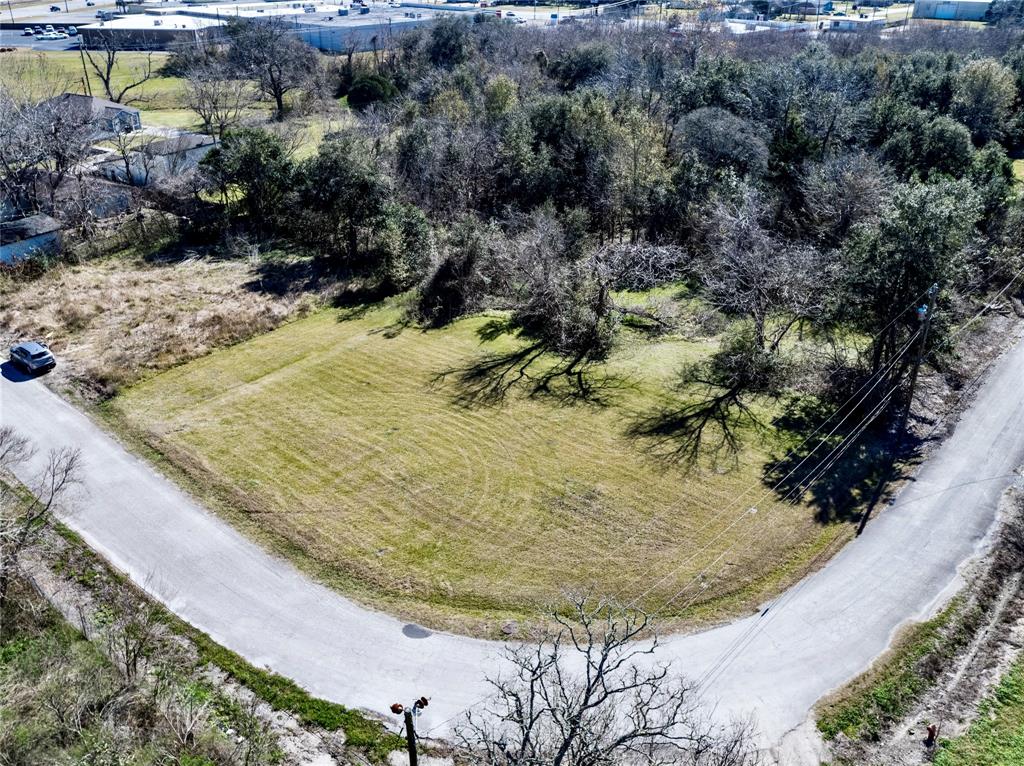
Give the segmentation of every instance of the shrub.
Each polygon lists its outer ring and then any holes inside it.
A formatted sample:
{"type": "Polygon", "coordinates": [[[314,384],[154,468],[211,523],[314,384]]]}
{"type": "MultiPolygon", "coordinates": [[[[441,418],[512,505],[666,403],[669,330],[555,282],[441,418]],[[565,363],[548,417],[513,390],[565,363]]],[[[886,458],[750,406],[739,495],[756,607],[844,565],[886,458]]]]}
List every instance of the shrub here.
{"type": "Polygon", "coordinates": [[[374,103],[385,102],[395,98],[398,94],[398,90],[390,79],[378,73],[359,75],[353,82],[348,93],[348,105],[354,109],[361,110],[374,103]]]}

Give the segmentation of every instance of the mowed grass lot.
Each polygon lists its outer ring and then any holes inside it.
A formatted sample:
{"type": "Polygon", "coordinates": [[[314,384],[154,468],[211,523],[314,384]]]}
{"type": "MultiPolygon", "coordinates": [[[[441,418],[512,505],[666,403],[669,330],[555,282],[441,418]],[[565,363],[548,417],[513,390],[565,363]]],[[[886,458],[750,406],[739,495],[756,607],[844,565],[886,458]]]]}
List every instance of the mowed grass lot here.
{"type": "Polygon", "coordinates": [[[640,603],[658,608],[707,566],[710,572],[671,604],[691,620],[720,616],[751,604],[803,573],[806,561],[847,527],[815,523],[813,509],[764,499],[760,478],[770,445],[749,443],[735,471],[687,473],[654,458],[644,445],[625,436],[631,421],[654,405],[681,364],[711,349],[698,341],[674,340],[627,343],[603,371],[624,381],[607,407],[514,395],[501,405],[468,407],[455,402],[459,389],[453,379],[437,380],[438,373],[467,364],[494,347],[508,349],[515,341],[482,344],[477,334],[487,317],[467,318],[444,330],[426,332],[396,325],[401,311],[389,306],[352,318],[330,309],[151,378],[127,390],[109,404],[116,420],[147,439],[222,501],[215,504],[247,530],[342,591],[431,625],[488,633],[509,618],[529,618],[568,588],[585,588],[630,599],[665,577],[640,603]]]}

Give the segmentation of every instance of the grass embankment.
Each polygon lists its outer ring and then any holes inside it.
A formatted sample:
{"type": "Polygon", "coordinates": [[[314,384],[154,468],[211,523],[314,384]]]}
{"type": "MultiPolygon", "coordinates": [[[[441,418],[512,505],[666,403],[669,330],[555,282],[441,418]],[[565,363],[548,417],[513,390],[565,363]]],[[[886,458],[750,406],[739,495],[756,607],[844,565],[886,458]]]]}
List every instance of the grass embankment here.
{"type": "MultiPolygon", "coordinates": [[[[384,762],[388,753],[405,745],[402,738],[387,731],[382,724],[342,705],[314,697],[289,679],[267,670],[255,667],[239,655],[213,641],[209,636],[158,605],[164,623],[176,634],[187,639],[196,652],[195,668],[197,672],[208,665],[218,668],[276,710],[292,714],[303,724],[320,728],[326,731],[343,731],[347,747],[363,751],[373,762],[384,762]]],[[[103,582],[113,581],[136,592],[133,586],[95,554],[75,532],[59,524],[56,529],[69,546],[64,556],[55,563],[55,571],[91,590],[98,591],[103,582]]],[[[74,634],[66,624],[61,623],[68,634],[74,634]]]]}
{"type": "Polygon", "coordinates": [[[934,760],[936,766],[1014,766],[1024,763],[1024,658],[1020,658],[1002,680],[990,698],[984,701],[979,708],[977,719],[965,734],[955,739],[943,743],[934,760]]]}
{"type": "Polygon", "coordinates": [[[395,305],[347,314],[328,310],[148,379],[111,401],[109,412],[122,430],[136,432],[191,478],[193,489],[249,532],[336,588],[431,624],[493,633],[499,619],[529,617],[573,586],[631,597],[653,586],[641,605],[662,606],[707,567],[712,574],[672,602],[675,609],[699,595],[684,617],[710,619],[745,608],[802,573],[807,561],[847,529],[841,525],[820,526],[812,508],[765,499],[760,473],[780,441],[774,433],[746,433],[736,470],[691,472],[657,459],[646,442],[625,436],[631,424],[665,403],[664,393],[680,366],[709,352],[714,344],[675,338],[625,343],[599,373],[611,381],[608,406],[530,397],[515,389],[500,406],[465,406],[455,400],[463,390],[452,375],[440,380],[439,373],[472,363],[484,352],[515,348],[517,341],[482,342],[478,334],[488,317],[467,318],[443,330],[425,332],[399,324],[401,309],[395,305]]]}
{"type": "Polygon", "coordinates": [[[875,739],[886,726],[904,716],[922,692],[930,686],[931,678],[921,672],[920,665],[924,659],[950,655],[958,643],[948,635],[948,629],[955,620],[961,602],[955,600],[934,618],[905,629],[887,652],[876,661],[872,668],[819,707],[818,728],[826,739],[833,739],[841,733],[851,738],[875,739]]]}
{"type": "MultiPolygon", "coordinates": [[[[869,670],[817,706],[818,728],[827,739],[832,739],[841,733],[852,739],[876,742],[888,730],[904,719],[947,670],[963,660],[966,650],[981,636],[986,641],[995,641],[1000,633],[988,629],[1009,619],[1005,604],[1019,588],[1017,576],[1022,564],[1020,540],[1024,539],[1024,529],[1015,516],[1008,516],[994,544],[992,558],[983,572],[974,575],[969,583],[951,603],[932,619],[906,628],[894,642],[890,650],[880,657],[869,670]]],[[[972,653],[981,651],[974,645],[972,653]]]]}

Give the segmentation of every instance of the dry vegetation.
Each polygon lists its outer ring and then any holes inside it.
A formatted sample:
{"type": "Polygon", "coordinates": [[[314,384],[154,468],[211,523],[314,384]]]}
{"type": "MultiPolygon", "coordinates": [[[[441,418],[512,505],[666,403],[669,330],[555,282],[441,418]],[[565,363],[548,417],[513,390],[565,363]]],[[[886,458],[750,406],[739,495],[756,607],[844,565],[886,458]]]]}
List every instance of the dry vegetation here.
{"type": "Polygon", "coordinates": [[[75,265],[61,264],[36,279],[0,282],[0,324],[12,339],[43,339],[59,353],[62,363],[55,373],[57,378],[83,387],[94,395],[105,396],[151,372],[206,354],[213,348],[234,343],[276,327],[288,318],[305,313],[318,301],[316,295],[274,294],[260,291],[257,265],[251,260],[224,260],[193,256],[169,261],[149,260],[134,254],[124,254],[75,265]]]}

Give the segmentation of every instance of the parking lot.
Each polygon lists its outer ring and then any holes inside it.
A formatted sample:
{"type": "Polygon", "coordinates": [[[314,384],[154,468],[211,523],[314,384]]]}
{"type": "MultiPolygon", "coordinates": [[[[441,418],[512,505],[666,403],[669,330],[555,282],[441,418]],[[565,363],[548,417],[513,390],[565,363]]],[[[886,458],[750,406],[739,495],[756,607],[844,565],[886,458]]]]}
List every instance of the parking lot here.
{"type": "Polygon", "coordinates": [[[5,29],[0,31],[0,47],[13,47],[49,51],[58,51],[78,48],[78,37],[69,37],[65,39],[48,41],[36,40],[34,36],[23,36],[21,31],[5,29]]]}

